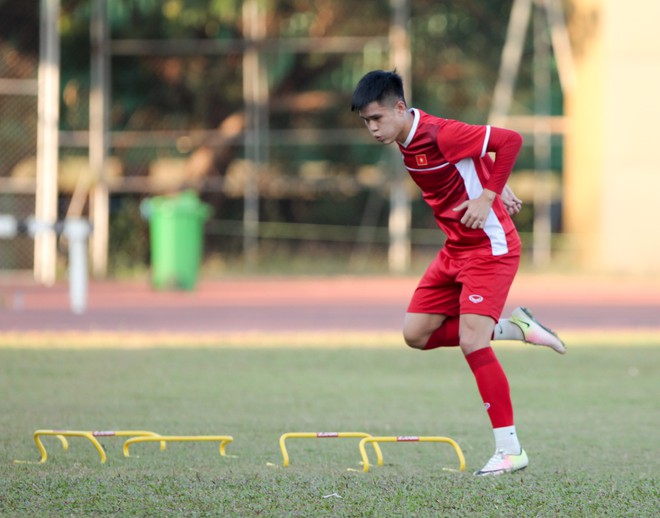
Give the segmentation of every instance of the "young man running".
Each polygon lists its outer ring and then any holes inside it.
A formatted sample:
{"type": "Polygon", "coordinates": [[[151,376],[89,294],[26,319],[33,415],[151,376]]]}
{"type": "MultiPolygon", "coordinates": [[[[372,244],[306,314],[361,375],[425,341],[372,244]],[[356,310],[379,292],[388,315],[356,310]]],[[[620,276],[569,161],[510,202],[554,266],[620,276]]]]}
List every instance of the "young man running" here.
{"type": "Polygon", "coordinates": [[[383,144],[396,143],[400,149],[405,167],[422,192],[446,238],[445,245],[426,271],[414,293],[405,317],[403,335],[409,347],[424,350],[459,345],[472,371],[492,425],[495,439],[495,454],[476,475],[493,475],[525,469],[529,458],[519,443],[514,423],[508,380],[490,344],[491,340],[518,340],[549,347],[561,354],[565,354],[565,346],[556,334],[540,324],[526,308],[516,308],[509,319],[500,318],[510,288],[518,268],[521,248],[520,239],[510,216],[519,212],[522,203],[506,185],[522,143],[521,135],[513,131],[489,126],[473,125],[432,116],[418,109],[407,107],[401,77],[395,72],[378,70],[367,73],[359,82],[352,96],[352,111],[357,111],[373,137],[383,144]],[[496,154],[493,161],[488,152],[496,154]]]}

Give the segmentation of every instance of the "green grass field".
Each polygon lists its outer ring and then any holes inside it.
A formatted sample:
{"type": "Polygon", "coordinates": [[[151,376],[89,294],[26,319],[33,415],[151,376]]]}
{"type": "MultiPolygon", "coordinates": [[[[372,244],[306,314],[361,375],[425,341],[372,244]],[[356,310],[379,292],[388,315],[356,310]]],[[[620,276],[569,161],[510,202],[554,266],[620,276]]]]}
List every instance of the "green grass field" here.
{"type": "Polygon", "coordinates": [[[0,349],[0,513],[4,516],[507,516],[658,516],[660,497],[659,413],[660,343],[625,347],[573,346],[566,356],[522,345],[501,344],[495,348],[510,378],[519,434],[530,457],[530,468],[518,474],[483,479],[471,476],[493,453],[492,433],[468,367],[457,349],[423,353],[402,348],[364,348],[352,337],[334,347],[194,348],[96,349],[0,349]],[[14,459],[39,460],[32,433],[39,428],[95,430],[145,429],[168,435],[229,434],[235,438],[223,459],[213,443],[172,443],[162,452],[155,443],[133,445],[130,459],[122,456],[120,437],[101,439],[109,458],[103,465],[89,441],[73,438],[66,453],[55,438],[44,438],[49,456],[45,464],[14,464],[14,459]],[[442,470],[458,466],[454,451],[446,444],[382,444],[385,465],[362,474],[357,439],[292,439],[287,443],[292,466],[283,469],[278,436],[291,431],[362,431],[377,435],[447,435],[461,445],[469,467],[465,474],[442,470]]]}

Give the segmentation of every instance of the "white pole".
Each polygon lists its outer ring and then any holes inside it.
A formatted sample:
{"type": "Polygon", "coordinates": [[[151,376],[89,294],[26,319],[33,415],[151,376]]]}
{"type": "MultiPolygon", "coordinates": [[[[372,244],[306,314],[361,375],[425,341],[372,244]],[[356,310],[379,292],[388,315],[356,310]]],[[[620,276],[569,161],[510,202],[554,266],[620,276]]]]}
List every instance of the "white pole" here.
{"type": "MultiPolygon", "coordinates": [[[[403,171],[397,150],[392,147],[392,164],[398,164],[393,172],[393,180],[390,192],[389,235],[390,241],[388,253],[388,261],[390,272],[403,273],[409,268],[411,252],[410,233],[411,211],[410,202],[406,185],[407,174],[403,171]]],[[[412,103],[411,65],[410,46],[407,27],[409,19],[409,0],[391,0],[392,16],[390,31],[390,47],[392,67],[397,69],[403,79],[408,103],[412,103]]]]}
{"type": "Polygon", "coordinates": [[[8,239],[13,238],[17,235],[18,229],[18,222],[14,216],[10,215],[0,214],[0,238],[4,239],[8,239]]]}
{"type": "Polygon", "coordinates": [[[16,237],[19,233],[24,232],[36,240],[37,237],[46,233],[55,233],[57,228],[61,228],[64,236],[69,240],[69,298],[71,311],[77,314],[81,314],[85,312],[87,306],[88,276],[87,243],[92,227],[87,220],[79,218],[66,219],[61,226],[59,222],[55,225],[46,223],[32,216],[20,222],[12,215],[0,214],[0,239],[11,239],[16,237]]]}
{"type": "MultiPolygon", "coordinates": [[[[57,183],[58,171],[59,92],[60,70],[60,47],[58,27],[60,7],[59,0],[41,0],[40,9],[40,58],[38,72],[38,123],[35,213],[37,218],[51,225],[55,223],[57,216],[58,187],[57,183]]],[[[34,276],[37,281],[50,286],[55,282],[56,272],[56,233],[50,230],[35,236],[34,250],[34,276]]]]}
{"type": "Polygon", "coordinates": [[[65,220],[63,234],[68,238],[69,244],[69,298],[71,311],[77,314],[81,314],[85,312],[87,305],[88,281],[87,247],[88,237],[91,230],[91,226],[87,220],[77,218],[75,219],[65,220]]]}
{"type": "MultiPolygon", "coordinates": [[[[397,273],[403,273],[409,269],[411,252],[410,236],[411,216],[410,201],[406,184],[407,178],[400,169],[393,172],[394,177],[390,193],[390,210],[388,223],[390,238],[390,244],[388,254],[388,262],[390,271],[397,273]]],[[[397,156],[392,158],[393,162],[396,163],[397,156]]]]}
{"type": "Polygon", "coordinates": [[[532,0],[514,0],[510,16],[504,47],[502,53],[501,62],[489,117],[489,124],[496,126],[504,125],[510,106],[524,48],[525,40],[530,20],[532,5],[532,0]]]}
{"type": "Polygon", "coordinates": [[[91,67],[89,159],[93,185],[90,202],[90,213],[95,229],[92,239],[92,268],[95,277],[104,277],[107,272],[109,237],[109,191],[107,183],[106,165],[108,153],[108,116],[110,73],[108,55],[108,33],[106,0],[95,0],[92,4],[92,17],[90,29],[90,37],[92,46],[91,67]]]}
{"type": "Polygon", "coordinates": [[[260,213],[259,208],[259,177],[266,161],[266,150],[268,87],[265,66],[257,45],[266,35],[266,17],[259,0],[248,0],[243,3],[243,19],[245,35],[250,44],[243,55],[243,89],[245,102],[246,152],[249,162],[244,188],[243,243],[245,263],[248,268],[254,267],[258,260],[258,242],[260,213]]]}
{"type": "Polygon", "coordinates": [[[550,185],[551,169],[551,134],[549,120],[551,111],[550,44],[546,20],[543,10],[542,0],[537,0],[536,6],[533,12],[534,44],[534,70],[533,74],[535,114],[534,125],[534,148],[535,172],[533,239],[533,264],[538,267],[545,267],[551,260],[551,189],[550,185]]]}

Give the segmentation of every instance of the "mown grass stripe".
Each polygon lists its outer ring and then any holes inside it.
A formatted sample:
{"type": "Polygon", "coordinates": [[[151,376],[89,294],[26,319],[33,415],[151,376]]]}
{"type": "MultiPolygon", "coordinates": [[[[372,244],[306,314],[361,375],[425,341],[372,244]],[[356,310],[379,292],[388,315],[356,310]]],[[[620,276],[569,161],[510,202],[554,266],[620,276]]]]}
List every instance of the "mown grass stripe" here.
{"type": "MultiPolygon", "coordinates": [[[[0,333],[0,349],[138,349],[161,348],[341,348],[394,348],[405,347],[400,333],[354,332],[319,331],[319,332],[293,332],[195,333],[102,332],[12,332],[0,333]]],[[[574,347],[604,346],[611,347],[636,346],[660,346],[660,329],[635,330],[625,329],[616,330],[595,330],[571,331],[560,334],[569,348],[574,347]]]]}

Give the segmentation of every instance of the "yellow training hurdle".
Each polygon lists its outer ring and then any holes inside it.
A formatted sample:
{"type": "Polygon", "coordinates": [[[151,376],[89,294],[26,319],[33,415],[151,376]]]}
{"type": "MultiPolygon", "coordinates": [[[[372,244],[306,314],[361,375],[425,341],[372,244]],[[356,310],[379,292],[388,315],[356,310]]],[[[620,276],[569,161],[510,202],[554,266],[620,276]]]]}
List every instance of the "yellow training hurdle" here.
{"type": "MultiPolygon", "coordinates": [[[[283,467],[289,466],[289,456],[286,447],[286,440],[290,438],[310,438],[314,439],[329,438],[360,438],[363,440],[372,438],[371,434],[360,432],[290,432],[282,435],[279,440],[279,443],[283,459],[283,467]]],[[[377,462],[380,467],[383,463],[382,452],[377,442],[373,442],[373,447],[377,457],[377,462]]]]}
{"type": "Polygon", "coordinates": [[[123,448],[123,453],[125,457],[130,457],[129,449],[132,444],[147,442],[159,442],[163,443],[170,442],[219,442],[219,454],[222,456],[226,456],[225,446],[233,441],[233,437],[226,435],[204,435],[182,436],[170,436],[160,435],[156,437],[141,436],[139,437],[133,437],[125,441],[123,448]]]}
{"type": "MultiPolygon", "coordinates": [[[[454,448],[459,460],[459,470],[464,472],[466,465],[465,459],[461,449],[455,441],[447,437],[431,436],[386,436],[376,437],[370,436],[362,439],[359,444],[359,448],[362,459],[364,472],[368,472],[370,467],[368,457],[366,453],[366,444],[371,443],[375,448],[378,443],[387,442],[433,442],[448,443],[454,448]]],[[[382,465],[381,461],[378,465],[382,465]]]]}
{"type": "MultiPolygon", "coordinates": [[[[94,447],[99,455],[101,463],[105,463],[107,459],[105,451],[97,438],[101,437],[128,437],[123,446],[123,457],[130,457],[130,446],[137,443],[152,442],[160,442],[160,450],[166,449],[166,442],[219,442],[219,456],[227,457],[226,446],[233,441],[233,437],[228,435],[161,435],[154,432],[141,430],[95,431],[64,430],[36,430],[33,435],[36,444],[41,454],[40,463],[45,463],[49,457],[42,440],[43,436],[52,436],[57,438],[60,442],[64,451],[68,451],[69,445],[67,437],[81,437],[87,439],[94,447]]],[[[281,435],[279,443],[283,459],[283,467],[289,466],[290,460],[286,445],[287,439],[298,438],[312,439],[333,438],[360,438],[359,449],[362,460],[363,472],[368,472],[370,468],[369,458],[366,452],[366,444],[371,444],[375,452],[378,466],[383,466],[383,457],[379,443],[422,442],[448,443],[452,446],[459,460],[459,466],[458,471],[464,471],[466,467],[465,457],[459,445],[452,438],[437,436],[376,436],[363,432],[289,432],[281,435]]],[[[28,461],[14,461],[18,463],[31,463],[28,461]]]]}
{"type": "MultiPolygon", "coordinates": [[[[96,437],[148,437],[157,439],[159,435],[153,432],[140,430],[99,431],[55,430],[36,430],[33,435],[36,444],[41,454],[40,463],[45,463],[48,457],[46,449],[41,438],[43,436],[53,436],[59,439],[62,445],[63,451],[68,451],[69,445],[68,441],[65,437],[82,437],[89,440],[99,454],[101,463],[106,462],[107,458],[106,453],[96,437]]],[[[161,450],[166,448],[165,442],[161,442],[161,450]]]]}

